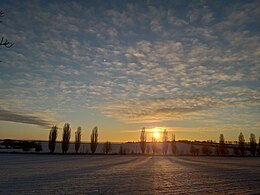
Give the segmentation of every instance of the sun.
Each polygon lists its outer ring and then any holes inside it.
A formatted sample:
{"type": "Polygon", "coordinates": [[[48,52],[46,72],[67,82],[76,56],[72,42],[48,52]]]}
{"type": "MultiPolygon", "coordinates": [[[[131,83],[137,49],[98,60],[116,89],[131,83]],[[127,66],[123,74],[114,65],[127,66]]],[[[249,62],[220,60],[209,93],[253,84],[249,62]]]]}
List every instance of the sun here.
{"type": "Polygon", "coordinates": [[[157,139],[161,136],[160,135],[158,132],[154,132],[153,135],[154,138],[157,139]]]}

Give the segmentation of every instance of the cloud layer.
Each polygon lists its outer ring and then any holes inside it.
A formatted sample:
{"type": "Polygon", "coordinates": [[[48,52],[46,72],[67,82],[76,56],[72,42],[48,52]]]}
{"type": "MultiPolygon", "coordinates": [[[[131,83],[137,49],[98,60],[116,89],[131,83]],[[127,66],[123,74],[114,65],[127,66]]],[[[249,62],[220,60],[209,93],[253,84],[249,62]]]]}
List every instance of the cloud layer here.
{"type": "Polygon", "coordinates": [[[34,115],[30,115],[26,114],[18,113],[3,109],[0,106],[0,121],[5,121],[21,123],[36,125],[46,128],[47,127],[49,128],[51,125],[50,121],[44,120],[44,119],[34,115]]]}
{"type": "MultiPolygon", "coordinates": [[[[99,112],[107,116],[129,123],[174,121],[190,119],[198,117],[223,121],[221,117],[224,113],[231,116],[233,121],[239,119],[232,112],[245,112],[246,118],[251,120],[252,125],[256,123],[254,116],[259,116],[260,67],[259,24],[258,20],[260,11],[260,7],[257,1],[202,2],[166,1],[162,3],[147,1],[133,1],[122,4],[117,1],[99,4],[94,2],[48,2],[43,5],[39,2],[25,2],[15,1],[11,4],[7,1],[2,1],[2,6],[9,10],[4,21],[9,27],[2,33],[17,44],[12,50],[3,50],[3,61],[0,65],[0,102],[12,110],[30,110],[35,113],[44,110],[53,110],[63,121],[65,113],[85,110],[86,115],[93,111],[99,112]]],[[[233,124],[232,120],[224,123],[233,124]]]]}

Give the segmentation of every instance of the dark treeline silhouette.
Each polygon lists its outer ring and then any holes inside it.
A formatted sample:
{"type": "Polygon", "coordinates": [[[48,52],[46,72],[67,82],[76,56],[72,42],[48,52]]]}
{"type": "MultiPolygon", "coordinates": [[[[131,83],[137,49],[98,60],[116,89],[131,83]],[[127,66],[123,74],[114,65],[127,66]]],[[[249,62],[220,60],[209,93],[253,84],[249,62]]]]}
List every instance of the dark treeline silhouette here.
{"type": "MultiPolygon", "coordinates": [[[[177,143],[181,143],[182,142],[190,144],[190,149],[189,151],[190,155],[203,155],[208,156],[212,155],[216,156],[245,156],[247,155],[256,156],[256,154],[260,155],[260,136],[259,139],[259,143],[257,146],[255,135],[251,133],[248,144],[245,141],[243,133],[241,132],[238,137],[238,141],[233,142],[229,142],[225,141],[224,135],[220,134],[218,143],[211,141],[202,141],[204,142],[195,141],[193,142],[185,140],[181,141],[182,140],[176,141],[175,139],[175,135],[172,135],[172,140],[170,141],[171,145],[171,155],[189,155],[182,151],[178,151],[177,147],[177,143]]],[[[146,154],[150,154],[149,147],[151,143],[152,154],[160,154],[159,145],[160,145],[162,154],[165,155],[167,154],[168,144],[169,143],[168,138],[167,132],[165,129],[162,133],[162,141],[160,142],[153,136],[150,144],[145,139],[146,147],[146,154]]],[[[144,154],[142,149],[144,141],[144,127],[141,131],[140,141],[140,145],[141,153],[144,154]]]]}
{"type": "Polygon", "coordinates": [[[5,139],[2,144],[3,145],[4,145],[6,149],[22,149],[24,151],[30,151],[31,149],[35,149],[36,152],[38,152],[42,151],[42,146],[40,141],[36,142],[37,141],[21,141],[17,140],[5,139]]]}
{"type": "MultiPolygon", "coordinates": [[[[117,145],[117,154],[123,155],[129,154],[164,155],[188,155],[195,156],[199,155],[208,156],[248,156],[260,156],[260,137],[257,145],[255,134],[251,133],[247,143],[242,132],[238,135],[237,140],[232,142],[226,141],[224,135],[220,133],[219,142],[207,141],[196,141],[180,140],[176,141],[175,134],[172,134],[172,139],[168,140],[168,131],[165,129],[161,134],[161,140],[154,134],[150,142],[147,141],[145,128],[142,128],[140,132],[140,140],[137,142],[130,142],[123,144],[117,145]],[[169,144],[171,150],[168,152],[169,144]]],[[[90,148],[91,154],[95,154],[98,146],[98,128],[94,127],[91,132],[89,144],[81,144],[81,127],[79,126],[75,132],[75,140],[74,145],[75,149],[75,153],[88,154],[90,148]]],[[[3,145],[2,149],[21,149],[24,151],[30,151],[33,149],[37,152],[42,152],[42,147],[41,142],[31,141],[21,141],[6,139],[0,144],[3,145]]],[[[71,133],[71,127],[69,123],[64,123],[63,130],[62,139],[60,142],[62,153],[64,154],[68,153],[69,149],[71,133]]],[[[49,137],[48,146],[50,153],[54,153],[56,146],[58,134],[58,126],[53,126],[49,133],[49,137]]],[[[102,146],[98,153],[112,154],[116,154],[112,152],[113,144],[107,140],[102,146]]]]}

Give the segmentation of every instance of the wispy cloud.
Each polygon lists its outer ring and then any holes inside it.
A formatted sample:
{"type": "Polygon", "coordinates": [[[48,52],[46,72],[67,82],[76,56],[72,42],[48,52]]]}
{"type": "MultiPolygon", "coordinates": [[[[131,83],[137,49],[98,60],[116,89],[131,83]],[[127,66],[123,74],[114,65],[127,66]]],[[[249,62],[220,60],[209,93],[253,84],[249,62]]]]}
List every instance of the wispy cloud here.
{"type": "Polygon", "coordinates": [[[51,122],[46,120],[38,116],[26,114],[14,112],[7,110],[4,109],[0,107],[0,120],[3,121],[13,122],[29,124],[36,125],[46,128],[49,128],[51,126],[51,122]]]}
{"type": "Polygon", "coordinates": [[[214,93],[210,94],[203,94],[199,93],[195,94],[191,93],[183,93],[171,98],[159,98],[139,100],[133,100],[129,101],[119,102],[108,104],[104,104],[97,106],[104,114],[108,116],[117,118],[124,121],[132,123],[154,122],[171,121],[175,121],[187,119],[190,119],[194,117],[201,116],[207,117],[207,115],[212,116],[220,113],[218,112],[223,112],[223,110],[232,108],[234,109],[246,107],[251,106],[255,106],[259,105],[260,97],[259,90],[250,90],[246,88],[243,89],[236,87],[232,88],[227,88],[223,89],[221,93],[219,92],[214,93]]]}

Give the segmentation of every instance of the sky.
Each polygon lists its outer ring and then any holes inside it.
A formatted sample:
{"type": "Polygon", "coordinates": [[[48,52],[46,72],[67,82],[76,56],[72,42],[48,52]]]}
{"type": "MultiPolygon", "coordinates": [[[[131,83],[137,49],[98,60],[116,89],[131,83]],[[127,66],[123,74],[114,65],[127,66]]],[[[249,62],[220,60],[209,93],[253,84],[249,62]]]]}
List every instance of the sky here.
{"type": "MultiPolygon", "coordinates": [[[[169,130],[169,134],[175,134],[177,140],[218,140],[220,133],[224,134],[226,140],[238,140],[239,133],[243,132],[247,142],[251,132],[260,137],[260,22],[260,1],[198,1],[173,0],[169,1],[112,0],[78,1],[35,1],[1,0],[0,8],[5,14],[0,25],[0,35],[15,44],[10,49],[0,46],[0,138],[47,140],[52,125],[59,125],[59,139],[61,139],[63,123],[70,123],[72,130],[72,142],[74,138],[74,133],[78,126],[82,126],[82,141],[89,141],[90,133],[93,127],[98,125],[100,141],[122,142],[139,140],[141,128],[145,127],[147,132],[169,130]]],[[[148,141],[152,135],[148,134],[148,141]]]]}

